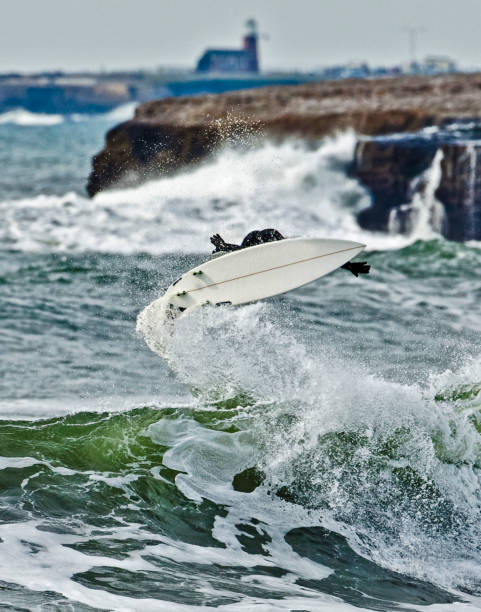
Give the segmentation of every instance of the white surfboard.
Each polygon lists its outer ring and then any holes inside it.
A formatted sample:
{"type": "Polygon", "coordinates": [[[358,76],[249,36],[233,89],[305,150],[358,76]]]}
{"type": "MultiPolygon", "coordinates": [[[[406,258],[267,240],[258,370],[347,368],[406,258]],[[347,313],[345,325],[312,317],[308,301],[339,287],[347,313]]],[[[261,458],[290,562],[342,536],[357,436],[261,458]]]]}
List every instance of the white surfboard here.
{"type": "Polygon", "coordinates": [[[172,318],[188,313],[193,309],[205,305],[244,304],[287,292],[313,281],[336,269],[357,255],[366,246],[359,243],[342,240],[293,238],[258,245],[229,253],[207,261],[187,272],[170,286],[163,296],[148,306],[139,316],[139,323],[145,311],[158,311],[160,306],[172,318]]]}

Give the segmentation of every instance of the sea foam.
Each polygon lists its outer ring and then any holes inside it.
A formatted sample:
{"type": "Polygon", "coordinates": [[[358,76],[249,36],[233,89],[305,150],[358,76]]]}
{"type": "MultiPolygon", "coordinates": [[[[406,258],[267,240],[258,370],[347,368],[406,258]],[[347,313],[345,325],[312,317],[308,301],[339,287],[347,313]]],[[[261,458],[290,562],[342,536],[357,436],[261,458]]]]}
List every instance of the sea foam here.
{"type": "MultiPolygon", "coordinates": [[[[292,328],[285,311],[262,303],[235,309],[202,309],[178,322],[165,356],[179,378],[194,388],[201,404],[246,393],[252,404],[247,413],[252,420],[251,438],[256,441],[257,450],[250,457],[267,476],[266,490],[288,489],[290,500],[305,508],[304,524],[323,525],[346,536],[353,550],[386,568],[449,588],[460,588],[478,592],[480,583],[478,527],[481,509],[478,493],[480,484],[481,448],[478,420],[480,401],[478,392],[467,402],[444,399],[441,390],[479,378],[479,358],[456,371],[433,376],[427,385],[419,383],[403,384],[387,380],[371,370],[368,359],[360,363],[345,357],[327,329],[315,343],[292,328]]],[[[192,475],[181,478],[184,494],[195,498],[209,488],[209,479],[202,476],[197,452],[179,446],[172,467],[192,475]]],[[[204,472],[211,476],[214,468],[211,464],[204,472]]],[[[218,503],[215,487],[209,492],[218,503]]],[[[282,524],[281,513],[274,522],[282,524]]]]}
{"type": "Polygon", "coordinates": [[[19,108],[0,114],[0,124],[13,124],[21,126],[51,126],[61,124],[64,120],[64,116],[57,114],[33,113],[25,109],[19,108]]]}
{"type": "MultiPolygon", "coordinates": [[[[366,243],[369,249],[399,249],[417,239],[432,239],[433,231],[426,222],[426,215],[420,214],[418,223],[409,235],[373,233],[360,229],[356,219],[356,212],[369,205],[370,196],[357,181],[345,175],[354,152],[355,134],[348,132],[310,146],[303,142],[294,140],[280,144],[266,142],[244,147],[227,147],[202,164],[174,175],[152,180],[137,187],[100,192],[92,201],[78,193],[68,193],[62,196],[41,195],[35,198],[0,202],[0,209],[6,222],[0,230],[0,241],[21,250],[83,252],[91,250],[128,254],[143,252],[154,254],[173,252],[192,253],[210,251],[209,235],[218,232],[229,242],[240,242],[245,234],[256,228],[275,227],[286,236],[308,236],[345,239],[366,243]]],[[[416,206],[422,210],[422,199],[416,206]]]]}

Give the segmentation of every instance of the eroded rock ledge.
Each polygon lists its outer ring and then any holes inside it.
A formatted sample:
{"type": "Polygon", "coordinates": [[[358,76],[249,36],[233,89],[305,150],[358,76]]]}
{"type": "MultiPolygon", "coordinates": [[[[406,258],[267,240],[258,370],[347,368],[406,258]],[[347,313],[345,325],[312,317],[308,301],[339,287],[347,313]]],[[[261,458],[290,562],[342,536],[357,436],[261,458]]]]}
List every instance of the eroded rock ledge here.
{"type": "Polygon", "coordinates": [[[477,140],[447,140],[440,134],[439,138],[429,139],[420,137],[360,139],[357,144],[351,173],[370,191],[372,205],[359,213],[358,220],[361,226],[370,230],[410,233],[419,221],[419,214],[429,215],[428,225],[449,239],[457,241],[481,240],[481,143],[477,140]]]}
{"type": "Polygon", "coordinates": [[[350,127],[363,135],[378,135],[396,132],[413,132],[427,126],[439,125],[449,120],[481,117],[481,73],[467,75],[427,76],[409,76],[391,79],[335,81],[289,86],[280,86],[188,98],[173,98],[145,103],[138,108],[133,119],[117,126],[108,132],[104,149],[93,158],[93,168],[88,181],[87,190],[90,196],[119,182],[134,183],[200,161],[228,139],[247,133],[279,137],[293,136],[316,139],[350,127]]]}

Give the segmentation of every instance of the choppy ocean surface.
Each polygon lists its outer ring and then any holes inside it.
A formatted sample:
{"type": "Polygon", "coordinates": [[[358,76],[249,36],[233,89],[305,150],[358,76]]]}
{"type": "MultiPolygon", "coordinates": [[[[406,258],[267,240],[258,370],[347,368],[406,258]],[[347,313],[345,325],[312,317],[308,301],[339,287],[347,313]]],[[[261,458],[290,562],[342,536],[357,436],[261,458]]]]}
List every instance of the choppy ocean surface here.
{"type": "MultiPolygon", "coordinates": [[[[434,188],[418,201],[412,235],[370,234],[358,228],[354,214],[370,200],[368,194],[345,173],[355,145],[350,132],[311,146],[298,142],[230,147],[196,169],[134,188],[106,192],[89,201],[83,192],[92,154],[101,148],[105,131],[133,109],[99,117],[35,116],[20,110],[0,116],[0,344],[0,609],[5,610],[153,610],[298,611],[395,610],[464,611],[481,609],[481,362],[480,345],[481,251],[478,244],[455,244],[440,238],[428,224],[434,188]],[[355,239],[367,243],[372,275],[357,279],[342,269],[293,293],[236,309],[205,309],[180,320],[163,357],[151,352],[135,329],[136,315],[181,274],[208,257],[212,232],[237,242],[251,229],[276,226],[283,234],[355,239]]],[[[427,179],[436,182],[436,167],[427,179]]]]}

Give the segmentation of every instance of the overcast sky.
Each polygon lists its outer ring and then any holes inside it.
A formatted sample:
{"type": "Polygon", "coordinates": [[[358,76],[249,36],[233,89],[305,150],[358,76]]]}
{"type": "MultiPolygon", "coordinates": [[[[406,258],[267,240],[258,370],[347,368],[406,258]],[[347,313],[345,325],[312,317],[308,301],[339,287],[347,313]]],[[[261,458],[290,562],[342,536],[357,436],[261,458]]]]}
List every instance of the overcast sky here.
{"type": "Polygon", "coordinates": [[[419,34],[418,55],[443,54],[451,56],[465,67],[481,66],[481,0],[166,0],[0,0],[0,71],[58,69],[74,70],[81,69],[154,68],[161,65],[185,67],[193,67],[203,50],[209,46],[239,47],[245,19],[252,17],[257,18],[260,31],[268,35],[268,39],[261,41],[261,68],[308,69],[354,60],[365,60],[374,65],[399,63],[409,59],[408,35],[402,26],[420,26],[426,30],[419,34]]]}

